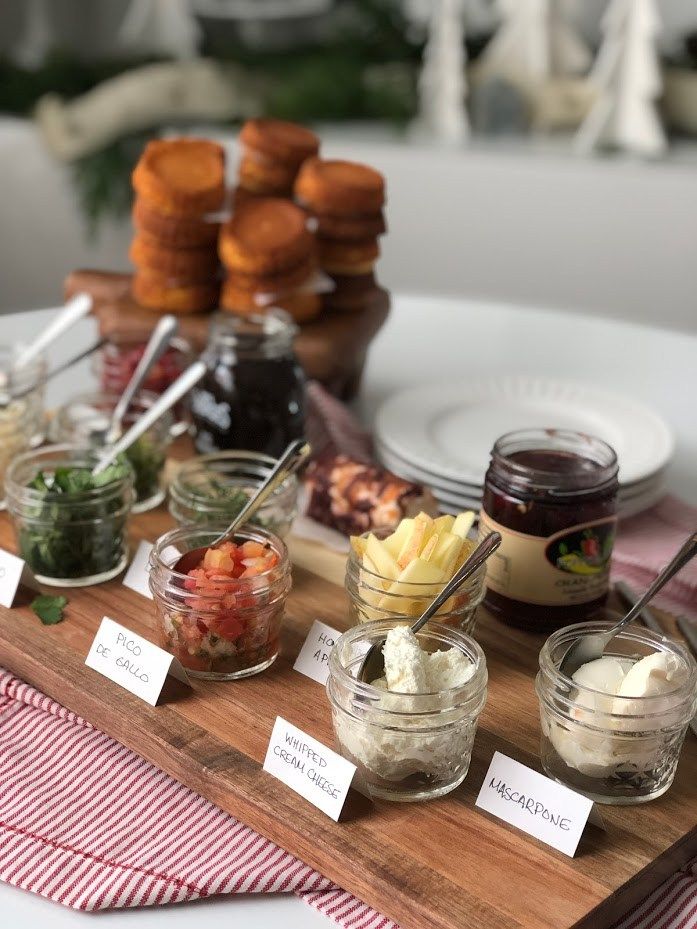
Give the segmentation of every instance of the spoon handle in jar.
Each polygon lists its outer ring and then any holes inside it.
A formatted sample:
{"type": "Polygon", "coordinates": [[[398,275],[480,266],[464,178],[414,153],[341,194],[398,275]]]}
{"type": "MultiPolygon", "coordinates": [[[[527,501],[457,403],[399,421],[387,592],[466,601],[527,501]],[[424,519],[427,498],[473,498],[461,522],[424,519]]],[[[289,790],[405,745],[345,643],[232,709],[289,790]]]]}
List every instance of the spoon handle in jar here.
{"type": "Polygon", "coordinates": [[[215,547],[232,538],[239,527],[245,523],[283,481],[297,470],[310,454],[311,447],[304,439],[291,441],[262,484],[237,515],[225,531],[209,545],[215,547]]]}
{"type": "Polygon", "coordinates": [[[175,316],[169,314],[162,317],[153,331],[142,355],[131,377],[113,411],[107,438],[107,444],[111,444],[118,438],[124,416],[134,397],[138,392],[152,368],[162,355],[168,346],[171,339],[178,329],[178,321],[175,316]]]}
{"type": "Polygon", "coordinates": [[[167,411],[173,406],[200,381],[207,371],[206,364],[200,360],[190,365],[145,412],[141,415],[116,443],[103,451],[92,471],[92,475],[96,476],[112,463],[121,453],[125,451],[167,411]]]}
{"type": "Polygon", "coordinates": [[[86,293],[78,293],[67,302],[63,308],[43,332],[26,348],[21,352],[12,365],[12,369],[18,369],[24,366],[38,355],[56,339],[89,313],[93,304],[92,297],[86,293]]]}
{"type": "Polygon", "coordinates": [[[632,621],[663,586],[691,560],[697,553],[697,531],[694,531],[687,539],[673,558],[663,569],[649,587],[617,625],[610,631],[613,636],[618,630],[632,621]]]}
{"type": "Polygon", "coordinates": [[[442,590],[429,605],[422,615],[412,625],[412,631],[415,635],[441,607],[458,588],[483,565],[488,558],[501,544],[502,538],[500,534],[495,531],[486,536],[442,590]]]}

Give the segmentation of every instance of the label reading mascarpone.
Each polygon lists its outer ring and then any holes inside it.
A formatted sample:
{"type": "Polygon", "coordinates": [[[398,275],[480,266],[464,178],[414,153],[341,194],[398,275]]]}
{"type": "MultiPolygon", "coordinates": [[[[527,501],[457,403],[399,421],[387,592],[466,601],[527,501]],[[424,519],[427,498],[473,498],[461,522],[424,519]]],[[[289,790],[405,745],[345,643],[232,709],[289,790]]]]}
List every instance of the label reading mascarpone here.
{"type": "Polygon", "coordinates": [[[617,518],[611,517],[569,527],[549,537],[532,536],[515,531],[498,523],[482,511],[480,515],[480,538],[495,530],[502,535],[501,545],[488,561],[486,583],[489,589],[513,600],[538,605],[561,606],[586,603],[602,597],[608,590],[610,560],[617,518]]]}

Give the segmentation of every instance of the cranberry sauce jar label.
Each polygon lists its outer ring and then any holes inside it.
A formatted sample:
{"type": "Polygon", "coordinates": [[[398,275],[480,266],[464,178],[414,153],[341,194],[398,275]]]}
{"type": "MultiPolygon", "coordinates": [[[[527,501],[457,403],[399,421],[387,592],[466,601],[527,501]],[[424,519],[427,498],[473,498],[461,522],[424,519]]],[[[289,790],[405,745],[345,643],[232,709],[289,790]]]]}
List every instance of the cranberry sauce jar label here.
{"type": "Polygon", "coordinates": [[[508,598],[530,604],[552,606],[563,606],[594,601],[605,595],[609,583],[610,559],[615,535],[616,517],[609,517],[569,527],[551,536],[545,537],[529,535],[512,530],[493,520],[483,510],[480,515],[480,534],[482,538],[491,531],[498,531],[502,537],[501,546],[488,561],[486,584],[489,589],[508,598]]]}

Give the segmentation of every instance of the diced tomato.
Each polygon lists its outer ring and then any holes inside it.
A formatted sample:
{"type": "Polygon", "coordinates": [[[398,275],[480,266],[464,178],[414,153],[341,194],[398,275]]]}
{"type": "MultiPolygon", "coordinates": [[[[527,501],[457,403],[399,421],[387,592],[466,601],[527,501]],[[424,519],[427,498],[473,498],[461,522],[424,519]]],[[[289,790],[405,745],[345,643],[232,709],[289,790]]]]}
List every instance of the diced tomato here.
{"type": "Polygon", "coordinates": [[[242,555],[242,559],[257,558],[266,554],[267,550],[263,544],[256,542],[252,540],[248,540],[239,547],[242,555]]]}

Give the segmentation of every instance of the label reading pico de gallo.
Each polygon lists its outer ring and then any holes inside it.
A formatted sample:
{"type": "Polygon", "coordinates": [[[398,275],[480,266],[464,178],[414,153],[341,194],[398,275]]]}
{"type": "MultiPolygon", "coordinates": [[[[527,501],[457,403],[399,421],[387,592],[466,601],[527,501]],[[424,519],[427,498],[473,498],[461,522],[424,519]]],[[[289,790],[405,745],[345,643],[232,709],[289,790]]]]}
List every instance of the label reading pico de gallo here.
{"type": "Polygon", "coordinates": [[[495,530],[502,535],[501,545],[487,563],[487,586],[494,592],[511,599],[536,605],[559,606],[587,603],[602,597],[608,589],[611,556],[616,526],[616,517],[610,517],[569,527],[549,537],[532,536],[512,530],[496,522],[483,511],[480,515],[480,533],[481,537],[495,530]]]}

